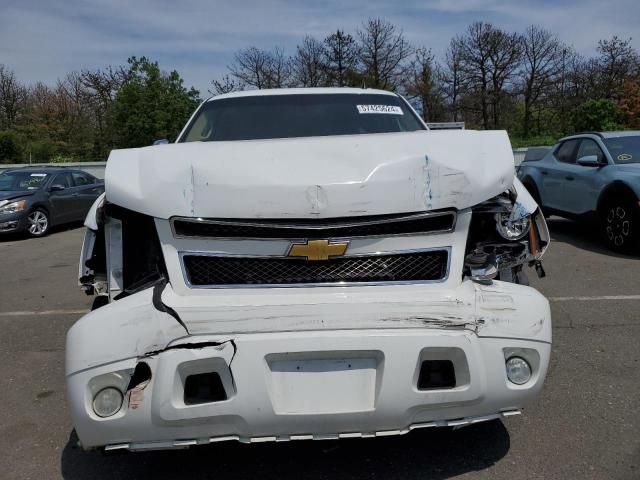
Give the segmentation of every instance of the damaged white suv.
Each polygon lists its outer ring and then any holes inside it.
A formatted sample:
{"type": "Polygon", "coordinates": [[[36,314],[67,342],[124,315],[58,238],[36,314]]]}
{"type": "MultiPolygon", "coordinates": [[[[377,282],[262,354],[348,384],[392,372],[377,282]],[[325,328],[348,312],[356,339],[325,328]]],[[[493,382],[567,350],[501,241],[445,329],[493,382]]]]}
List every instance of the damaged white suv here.
{"type": "Polygon", "coordinates": [[[523,266],[534,266],[542,273],[540,259],[550,241],[545,221],[534,201],[514,176],[513,158],[506,132],[430,131],[403,98],[389,92],[346,88],[271,90],[231,93],[203,102],[174,144],[112,151],[106,168],[106,195],[97,201],[87,219],[79,277],[84,289],[99,296],[105,305],[80,318],[67,335],[66,376],[73,423],[83,447],[134,450],[191,446],[226,440],[247,442],[362,437],[402,434],[416,428],[469,424],[515,414],[541,391],[550,358],[551,324],[548,300],[526,284],[523,266]]]}

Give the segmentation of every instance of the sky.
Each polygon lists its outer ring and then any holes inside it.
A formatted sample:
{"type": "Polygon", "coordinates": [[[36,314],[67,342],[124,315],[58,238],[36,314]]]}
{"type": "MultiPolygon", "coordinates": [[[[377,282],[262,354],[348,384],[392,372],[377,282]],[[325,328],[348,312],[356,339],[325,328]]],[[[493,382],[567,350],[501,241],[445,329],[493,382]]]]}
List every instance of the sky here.
{"type": "Polygon", "coordinates": [[[622,38],[633,37],[633,46],[640,49],[640,2],[636,0],[559,0],[555,1],[483,0],[405,0],[396,2],[375,0],[208,0],[113,0],[108,2],[96,0],[0,0],[0,63],[13,70],[21,81],[30,84],[40,80],[51,85],[72,70],[103,68],[108,65],[124,65],[129,56],[145,56],[158,62],[163,70],[178,70],[188,86],[193,86],[206,96],[212,79],[224,76],[236,50],[251,46],[266,48],[280,46],[291,53],[306,34],[322,38],[339,28],[353,34],[368,17],[381,17],[397,25],[413,45],[431,48],[438,58],[443,55],[452,37],[460,33],[473,21],[485,21],[509,31],[523,31],[531,23],[546,27],[578,52],[588,55],[594,54],[597,40],[617,35],[622,38]]]}

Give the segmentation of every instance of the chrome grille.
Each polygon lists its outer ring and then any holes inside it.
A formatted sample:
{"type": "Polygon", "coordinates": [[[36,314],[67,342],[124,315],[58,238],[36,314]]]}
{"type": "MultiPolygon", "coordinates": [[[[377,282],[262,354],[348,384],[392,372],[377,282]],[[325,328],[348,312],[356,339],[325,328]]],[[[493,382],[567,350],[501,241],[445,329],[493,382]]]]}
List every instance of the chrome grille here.
{"type": "Polygon", "coordinates": [[[448,266],[448,250],[435,250],[398,254],[338,257],[323,261],[311,261],[289,258],[266,258],[214,256],[191,254],[183,254],[182,259],[187,282],[194,287],[206,287],[248,285],[289,285],[312,284],[404,282],[441,281],[446,278],[448,266]]]}
{"type": "Polygon", "coordinates": [[[211,219],[177,218],[172,219],[172,228],[176,237],[192,238],[293,239],[322,238],[342,238],[434,233],[452,231],[455,225],[456,217],[455,211],[434,212],[356,217],[312,220],[306,219],[291,220],[275,219],[258,219],[254,220],[238,219],[211,219]]]}

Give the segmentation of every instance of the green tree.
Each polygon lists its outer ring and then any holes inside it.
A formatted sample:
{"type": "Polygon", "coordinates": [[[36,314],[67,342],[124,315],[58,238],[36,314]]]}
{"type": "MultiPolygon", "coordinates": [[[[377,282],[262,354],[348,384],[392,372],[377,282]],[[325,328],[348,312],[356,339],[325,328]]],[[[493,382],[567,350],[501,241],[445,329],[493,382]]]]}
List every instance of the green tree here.
{"type": "Polygon", "coordinates": [[[616,104],[609,100],[601,99],[589,100],[581,104],[575,111],[573,116],[574,120],[574,127],[575,131],[607,131],[623,129],[622,122],[622,113],[616,104]]]}
{"type": "Polygon", "coordinates": [[[18,161],[19,157],[19,151],[18,142],[14,133],[9,131],[0,131],[0,163],[12,163],[18,161]]]}
{"type": "Polygon", "coordinates": [[[113,106],[113,119],[117,146],[123,148],[151,145],[155,139],[166,138],[173,142],[200,101],[198,91],[192,88],[188,89],[183,86],[183,81],[177,71],[161,72],[157,62],[152,62],[145,57],[128,59],[129,67],[125,81],[116,94],[113,106]]]}

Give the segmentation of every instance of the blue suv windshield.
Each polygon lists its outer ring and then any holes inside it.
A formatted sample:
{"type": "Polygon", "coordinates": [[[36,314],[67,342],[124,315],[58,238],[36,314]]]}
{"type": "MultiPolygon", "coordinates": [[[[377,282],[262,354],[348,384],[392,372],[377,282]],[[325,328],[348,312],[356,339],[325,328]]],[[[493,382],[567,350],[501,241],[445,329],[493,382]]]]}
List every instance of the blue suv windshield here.
{"type": "Polygon", "coordinates": [[[640,135],[636,136],[626,136],[622,137],[606,138],[603,140],[613,159],[616,164],[640,163],[640,135]]]}

